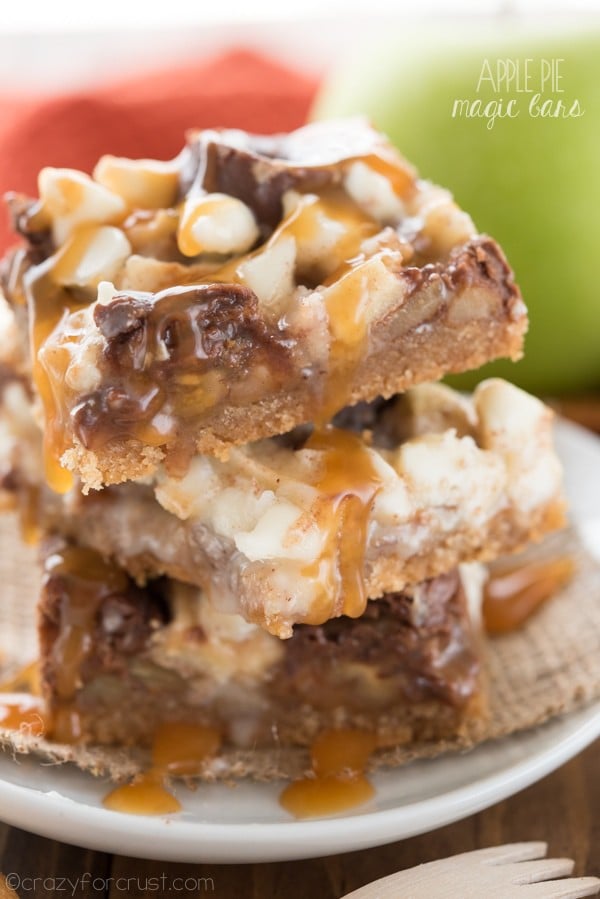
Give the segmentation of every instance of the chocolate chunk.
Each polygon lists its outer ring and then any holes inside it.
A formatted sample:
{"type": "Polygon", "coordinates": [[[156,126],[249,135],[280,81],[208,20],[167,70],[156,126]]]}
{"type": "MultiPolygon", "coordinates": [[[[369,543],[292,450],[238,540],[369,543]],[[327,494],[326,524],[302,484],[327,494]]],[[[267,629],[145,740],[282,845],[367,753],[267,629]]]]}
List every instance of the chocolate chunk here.
{"type": "Polygon", "coordinates": [[[57,691],[63,700],[74,694],[80,684],[100,673],[117,672],[126,668],[127,657],[139,654],[146,648],[154,631],[169,622],[169,611],[164,597],[165,581],[159,580],[143,588],[138,586],[121,571],[92,551],[76,547],[59,538],[51,538],[44,544],[45,570],[39,609],[39,628],[42,657],[44,661],[42,675],[47,688],[57,691]]]}
{"type": "Polygon", "coordinates": [[[108,304],[95,306],[94,320],[106,342],[105,359],[121,369],[152,372],[160,379],[172,376],[174,368],[190,369],[197,373],[217,366],[235,371],[244,368],[259,351],[267,351],[281,354],[284,348],[277,332],[270,330],[260,316],[256,295],[243,285],[214,283],[190,287],[170,288],[154,295],[150,294],[120,295],[108,304]]]}
{"type": "Polygon", "coordinates": [[[252,209],[259,223],[274,228],[282,218],[282,197],[287,190],[296,189],[302,192],[318,191],[329,185],[340,183],[344,173],[341,162],[376,154],[381,151],[382,139],[365,121],[358,119],[341,124],[335,122],[312,124],[289,134],[260,136],[232,130],[216,130],[197,132],[190,140],[188,157],[183,167],[182,190],[187,193],[193,185],[209,192],[222,192],[241,199],[252,209]]]}
{"type": "Polygon", "coordinates": [[[130,339],[132,332],[141,328],[144,317],[151,312],[151,295],[134,299],[126,295],[115,297],[109,305],[100,305],[96,307],[94,314],[95,322],[103,336],[108,340],[112,340],[118,337],[130,339]]]}
{"type": "Polygon", "coordinates": [[[54,251],[53,241],[50,226],[37,224],[35,218],[39,214],[41,206],[40,201],[15,192],[10,192],[5,195],[5,201],[8,207],[12,229],[25,239],[31,250],[34,257],[34,261],[38,263],[49,257],[54,251]]]}
{"type": "Polygon", "coordinates": [[[453,572],[418,585],[414,594],[394,593],[368,603],[365,613],[358,619],[340,618],[331,620],[320,626],[298,625],[287,645],[282,681],[290,695],[295,691],[300,699],[318,704],[318,688],[314,677],[326,679],[342,672],[345,664],[351,666],[363,664],[373,668],[381,682],[389,679],[398,689],[398,701],[420,701],[432,696],[457,706],[467,700],[475,687],[479,664],[467,622],[467,615],[457,573],[453,572]]]}
{"type": "Polygon", "coordinates": [[[164,406],[169,415],[184,415],[188,420],[205,409],[199,393],[203,388],[203,376],[210,372],[219,372],[228,386],[243,380],[253,366],[263,366],[277,380],[289,369],[289,346],[277,329],[261,320],[256,294],[239,284],[214,283],[168,289],[156,294],[142,293],[120,294],[107,304],[97,304],[94,310],[94,320],[105,341],[102,363],[103,386],[84,397],[71,412],[75,433],[84,446],[92,448],[115,438],[127,439],[136,436],[135,425],[149,424],[164,406]]]}
{"type": "MultiPolygon", "coordinates": [[[[513,274],[502,251],[496,242],[488,237],[482,236],[472,240],[465,246],[461,245],[452,250],[447,261],[441,261],[420,266],[412,265],[405,266],[402,270],[402,277],[406,284],[408,295],[421,290],[436,280],[440,280],[448,296],[453,296],[466,290],[479,288],[496,291],[501,295],[507,309],[521,300],[519,289],[515,283],[513,274]]],[[[429,322],[445,314],[445,304],[441,302],[429,322]]]]}
{"type": "Polygon", "coordinates": [[[373,444],[378,447],[393,448],[398,444],[396,422],[393,413],[396,398],[384,399],[380,397],[371,402],[361,402],[343,409],[334,417],[332,423],[337,427],[353,431],[360,434],[367,430],[372,433],[373,444]]]}
{"type": "Polygon", "coordinates": [[[104,668],[110,667],[118,655],[136,655],[143,651],[156,627],[167,622],[168,618],[167,607],[157,585],[150,585],[142,589],[131,582],[126,592],[109,595],[99,608],[96,619],[95,644],[96,661],[104,668]]]}
{"type": "Polygon", "coordinates": [[[127,439],[130,435],[132,428],[149,420],[159,412],[165,397],[165,392],[157,385],[148,385],[147,390],[139,393],[121,387],[109,385],[90,394],[74,407],[71,413],[77,435],[84,446],[89,448],[95,446],[104,437],[127,439]]]}

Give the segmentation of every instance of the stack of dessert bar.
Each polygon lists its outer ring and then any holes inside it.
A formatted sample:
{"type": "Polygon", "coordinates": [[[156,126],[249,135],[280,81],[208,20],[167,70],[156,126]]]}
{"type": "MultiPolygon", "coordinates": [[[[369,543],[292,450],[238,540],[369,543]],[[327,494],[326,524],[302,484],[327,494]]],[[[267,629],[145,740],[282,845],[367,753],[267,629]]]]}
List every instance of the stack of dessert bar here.
{"type": "Polygon", "coordinates": [[[8,202],[21,242],[3,263],[0,317],[0,482],[5,505],[19,508],[25,533],[40,540],[44,578],[39,608],[41,670],[51,738],[64,743],[147,744],[161,724],[181,721],[211,725],[231,745],[308,745],[326,727],[369,728],[388,744],[453,737],[486,713],[476,612],[483,581],[481,563],[518,550],[563,523],[561,471],[552,446],[551,413],[541,402],[500,379],[483,382],[469,398],[435,382],[448,373],[469,370],[497,357],[519,358],[528,319],[503,253],[441,189],[424,180],[368,123],[355,121],[309,125],[289,135],[263,137],[232,130],[196,131],[172,162],[102,157],[91,176],[69,169],[44,168],[39,177],[39,200],[13,194],[8,202]]]}

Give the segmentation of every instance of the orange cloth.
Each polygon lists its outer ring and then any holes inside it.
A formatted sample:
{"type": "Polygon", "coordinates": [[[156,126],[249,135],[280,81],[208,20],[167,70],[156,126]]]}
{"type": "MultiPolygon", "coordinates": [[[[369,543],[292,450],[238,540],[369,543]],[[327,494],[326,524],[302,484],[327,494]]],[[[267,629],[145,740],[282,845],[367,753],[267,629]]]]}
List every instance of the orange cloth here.
{"type": "MultiPolygon", "coordinates": [[[[45,165],[73,167],[90,172],[100,155],[107,153],[130,157],[171,158],[181,149],[186,129],[194,127],[237,127],[261,133],[293,129],[305,122],[318,80],[289,70],[277,63],[252,52],[240,50],[230,52],[208,61],[132,79],[93,90],[48,98],[0,96],[0,196],[10,189],[36,196],[36,174],[45,165]]],[[[5,214],[0,216],[0,253],[14,241],[5,214]]]]}

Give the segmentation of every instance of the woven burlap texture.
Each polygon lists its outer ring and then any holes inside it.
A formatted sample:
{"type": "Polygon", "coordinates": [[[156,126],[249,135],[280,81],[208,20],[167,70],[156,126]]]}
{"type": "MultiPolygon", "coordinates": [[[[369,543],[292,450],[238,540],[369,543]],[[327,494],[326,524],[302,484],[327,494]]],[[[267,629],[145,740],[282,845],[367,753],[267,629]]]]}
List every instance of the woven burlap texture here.
{"type": "MultiPolygon", "coordinates": [[[[490,715],[486,721],[475,720],[457,740],[407,746],[380,752],[374,760],[374,765],[400,765],[417,758],[433,757],[447,751],[464,751],[486,740],[497,739],[518,731],[533,727],[600,697],[600,566],[583,549],[574,532],[570,530],[555,535],[533,551],[536,558],[570,554],[576,562],[576,574],[572,581],[522,629],[515,633],[485,642],[484,663],[489,692],[490,715]]],[[[21,545],[15,520],[5,517],[0,522],[0,663],[9,668],[33,659],[36,653],[34,610],[39,580],[35,550],[21,545]]],[[[143,752],[61,746],[21,733],[0,730],[0,745],[13,754],[36,752],[47,763],[73,761],[85,770],[120,780],[138,771],[145,761],[143,752]]],[[[272,748],[252,751],[225,750],[205,768],[204,779],[233,778],[247,776],[264,779],[296,776],[309,767],[305,750],[272,748]]]]}

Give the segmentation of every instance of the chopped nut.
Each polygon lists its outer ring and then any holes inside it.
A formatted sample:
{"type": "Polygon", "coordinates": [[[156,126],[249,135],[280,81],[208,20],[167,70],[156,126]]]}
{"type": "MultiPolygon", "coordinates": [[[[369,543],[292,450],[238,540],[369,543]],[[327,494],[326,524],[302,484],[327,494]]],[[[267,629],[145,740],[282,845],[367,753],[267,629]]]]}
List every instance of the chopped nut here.
{"type": "Polygon", "coordinates": [[[146,159],[135,160],[107,155],[101,158],[95,168],[93,174],[95,181],[121,197],[130,209],[155,209],[168,208],[176,202],[178,188],[178,168],[177,159],[166,162],[146,159]]]}

